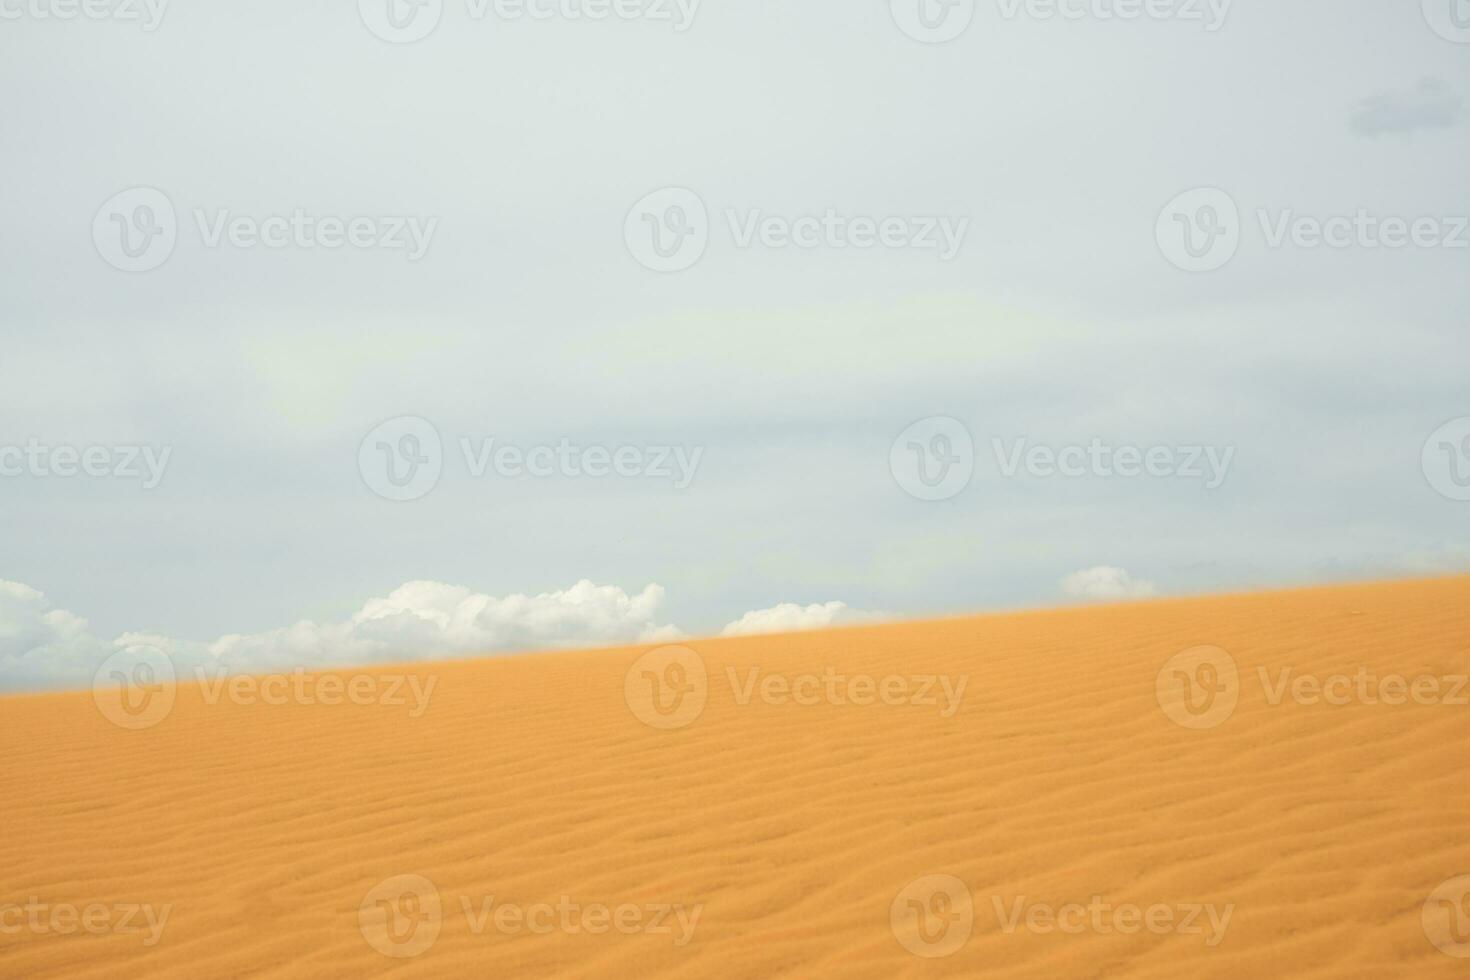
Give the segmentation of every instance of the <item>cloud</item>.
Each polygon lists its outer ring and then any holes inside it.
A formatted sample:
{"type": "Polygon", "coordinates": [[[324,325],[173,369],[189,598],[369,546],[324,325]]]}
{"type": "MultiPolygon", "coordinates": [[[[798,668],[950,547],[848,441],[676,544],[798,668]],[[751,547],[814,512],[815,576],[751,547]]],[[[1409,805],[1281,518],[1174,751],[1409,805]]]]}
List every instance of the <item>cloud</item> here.
{"type": "Polygon", "coordinates": [[[673,638],[682,635],[675,627],[656,623],[656,613],[666,594],[663,588],[653,583],[634,596],[615,586],[600,586],[584,579],[568,589],[532,596],[517,594],[501,598],[475,593],[466,588],[429,581],[407,582],[386,597],[371,599],[346,622],[324,625],[308,622],[264,633],[224,636],[208,646],[211,660],[230,669],[303,664],[350,664],[561,647],[612,645],[673,638]]]}
{"type": "Polygon", "coordinates": [[[239,673],[405,661],[550,648],[630,644],[675,639],[684,635],[675,627],[657,622],[666,591],[654,583],[635,594],[583,580],[570,588],[532,596],[520,594],[499,598],[432,581],[407,582],[385,597],[372,598],[344,622],[321,624],[308,621],[263,633],[225,635],[209,643],[190,642],[159,634],[132,632],[107,643],[90,633],[86,620],[53,606],[41,592],[19,583],[0,582],[0,686],[17,689],[88,685],[98,664],[115,649],[144,645],[157,647],[169,655],[181,672],[239,673]]]}
{"type": "Polygon", "coordinates": [[[1144,598],[1156,595],[1157,591],[1153,582],[1137,579],[1124,569],[1108,566],[1097,566],[1069,574],[1061,580],[1061,587],[1064,594],[1070,597],[1088,600],[1106,600],[1144,598]]]}
{"type": "Polygon", "coordinates": [[[1351,127],[1364,135],[1373,136],[1394,132],[1406,133],[1422,129],[1446,128],[1457,124],[1461,117],[1464,99],[1453,92],[1445,82],[1435,77],[1426,77],[1411,91],[1382,94],[1362,101],[1351,117],[1351,127]]]}
{"type": "Polygon", "coordinates": [[[112,648],[91,635],[85,620],[66,610],[54,607],[43,593],[23,584],[0,580],[0,685],[33,688],[65,684],[77,677],[89,679],[91,670],[112,648]]]}
{"type": "Polygon", "coordinates": [[[803,607],[793,603],[784,603],[768,608],[746,612],[741,618],[726,625],[722,631],[722,636],[740,636],[809,630],[859,622],[874,618],[876,614],[852,609],[839,600],[820,604],[814,604],[803,607]]]}

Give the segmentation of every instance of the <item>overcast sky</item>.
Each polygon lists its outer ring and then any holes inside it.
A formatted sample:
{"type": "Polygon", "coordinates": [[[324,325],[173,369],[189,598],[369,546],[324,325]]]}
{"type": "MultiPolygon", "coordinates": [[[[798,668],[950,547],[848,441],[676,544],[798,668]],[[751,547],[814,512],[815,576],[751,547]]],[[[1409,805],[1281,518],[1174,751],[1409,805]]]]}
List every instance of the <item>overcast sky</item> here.
{"type": "Polygon", "coordinates": [[[1454,2],[1155,0],[1129,21],[1112,0],[1071,0],[1055,18],[1044,3],[851,0],[812,3],[619,0],[631,20],[533,0],[543,19],[460,0],[388,12],[387,1],[153,4],[106,0],[104,19],[55,19],[67,0],[0,0],[0,265],[0,571],[0,687],[85,683],[105,652],[142,635],[241,667],[438,655],[826,623],[863,615],[911,616],[1470,569],[1470,422],[1469,356],[1470,191],[1470,31],[1453,20],[1454,2]],[[1154,467],[1120,475],[1117,448],[1160,449],[1154,467]],[[552,472],[535,477],[492,455],[507,443],[552,472]],[[89,477],[57,447],[104,447],[89,477]],[[590,447],[635,449],[610,473],[590,447]],[[1318,242],[1310,224],[1336,218],[1340,244],[1318,242]]]}

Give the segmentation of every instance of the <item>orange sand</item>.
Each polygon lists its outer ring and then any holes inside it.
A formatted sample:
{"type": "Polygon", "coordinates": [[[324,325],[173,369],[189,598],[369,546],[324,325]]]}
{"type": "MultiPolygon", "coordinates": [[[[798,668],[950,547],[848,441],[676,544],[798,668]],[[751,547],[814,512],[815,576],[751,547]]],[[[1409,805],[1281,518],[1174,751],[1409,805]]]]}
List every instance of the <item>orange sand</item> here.
{"type": "Polygon", "coordinates": [[[927,977],[1464,977],[1470,970],[1470,886],[1452,880],[1470,872],[1470,708],[1453,678],[1470,673],[1470,579],[1458,578],[984,617],[740,640],[688,641],[707,669],[705,688],[687,655],[608,650],[340,672],[436,680],[426,711],[397,704],[209,703],[197,684],[180,685],[172,710],[152,728],[127,731],[104,718],[90,692],[1,698],[0,977],[361,977],[927,977]],[[890,696],[922,694],[925,674],[968,681],[950,718],[937,680],[933,705],[878,702],[886,676],[890,696]],[[828,703],[824,670],[867,678],[851,691],[872,704],[828,703]],[[1401,698],[1389,676],[1437,678],[1436,704],[1401,698]],[[1292,695],[1292,680],[1338,676],[1331,704],[1292,695]],[[152,944],[143,912],[122,924],[126,905],[170,909],[152,944]],[[770,675],[819,677],[796,687],[807,706],[784,700],[770,675]],[[1176,928],[1192,906],[1232,911],[1222,933],[1202,911],[1189,929],[1176,928]],[[653,704],[650,677],[685,688],[685,701],[653,704]],[[95,906],[95,935],[50,911],[95,906]],[[1239,670],[1233,681],[1215,654],[1175,655],[1203,645],[1225,650],[1239,670]],[[602,910],[591,918],[558,919],[561,900],[602,910]],[[1181,675],[1215,688],[1185,705],[1181,675]],[[1126,907],[1155,917],[1156,931],[1112,914],[1126,907]],[[32,898],[47,906],[39,927],[24,919],[32,898]],[[1048,928],[1048,910],[1061,910],[1070,931],[1048,928]],[[736,699],[760,667],[749,704],[736,699]]]}

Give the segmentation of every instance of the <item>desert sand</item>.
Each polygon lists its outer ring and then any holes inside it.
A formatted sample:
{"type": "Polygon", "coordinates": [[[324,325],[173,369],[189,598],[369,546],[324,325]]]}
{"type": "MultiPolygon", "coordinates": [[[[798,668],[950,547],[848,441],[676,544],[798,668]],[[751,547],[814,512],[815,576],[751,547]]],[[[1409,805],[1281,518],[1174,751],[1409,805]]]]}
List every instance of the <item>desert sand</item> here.
{"type": "Polygon", "coordinates": [[[373,668],[249,683],[233,692],[180,682],[164,712],[131,729],[93,691],[1,698],[0,977],[768,977],[1465,977],[1469,966],[1470,876],[1470,688],[1470,578],[1457,578],[1090,607],[741,639],[680,641],[687,652],[644,647],[373,668]]]}

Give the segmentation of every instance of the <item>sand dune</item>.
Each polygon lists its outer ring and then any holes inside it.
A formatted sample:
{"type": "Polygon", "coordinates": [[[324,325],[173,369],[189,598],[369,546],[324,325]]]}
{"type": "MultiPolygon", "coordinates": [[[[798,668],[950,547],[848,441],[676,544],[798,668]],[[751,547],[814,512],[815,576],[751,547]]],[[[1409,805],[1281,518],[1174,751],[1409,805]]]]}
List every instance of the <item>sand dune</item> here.
{"type": "Polygon", "coordinates": [[[15,697],[0,700],[6,751],[0,755],[0,975],[7,977],[230,976],[759,977],[1457,977],[1470,965],[1470,784],[1465,759],[1470,733],[1470,578],[1054,611],[685,644],[686,650],[625,649],[363,670],[207,687],[15,697]]]}

